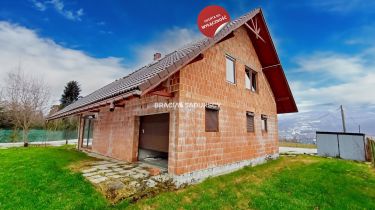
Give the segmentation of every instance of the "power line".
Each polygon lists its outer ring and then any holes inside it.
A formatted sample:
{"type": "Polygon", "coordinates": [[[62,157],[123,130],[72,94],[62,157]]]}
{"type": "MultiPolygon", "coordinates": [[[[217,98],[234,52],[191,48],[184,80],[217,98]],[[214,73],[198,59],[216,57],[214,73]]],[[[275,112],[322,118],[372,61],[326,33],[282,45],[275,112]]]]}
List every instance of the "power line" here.
{"type": "MultiPolygon", "coordinates": [[[[341,111],[341,107],[339,107],[336,109],[328,111],[328,113],[323,114],[316,118],[310,121],[311,122],[306,121],[304,122],[313,127],[317,126],[317,122],[313,122],[316,121],[318,121],[319,119],[319,121],[329,116],[330,116],[336,119],[341,120],[338,117],[333,114],[336,111],[341,111]]],[[[335,123],[334,124],[334,128],[335,126],[337,130],[340,130],[340,128],[339,124],[335,123]]]]}

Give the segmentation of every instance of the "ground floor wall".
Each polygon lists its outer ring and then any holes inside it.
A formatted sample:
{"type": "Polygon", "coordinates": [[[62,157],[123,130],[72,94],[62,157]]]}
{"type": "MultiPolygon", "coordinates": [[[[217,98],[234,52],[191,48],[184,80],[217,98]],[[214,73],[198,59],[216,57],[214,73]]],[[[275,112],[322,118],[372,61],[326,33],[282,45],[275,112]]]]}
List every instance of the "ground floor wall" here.
{"type": "MultiPolygon", "coordinates": [[[[97,114],[93,124],[93,140],[91,150],[92,152],[124,161],[133,162],[138,160],[138,151],[139,135],[140,117],[147,115],[165,113],[169,113],[169,150],[173,151],[176,139],[177,114],[177,110],[173,110],[164,108],[155,108],[155,103],[169,103],[174,101],[177,99],[158,96],[147,96],[145,97],[132,99],[126,102],[124,107],[116,107],[112,113],[108,107],[101,108],[97,114]]],[[[169,159],[173,162],[172,158],[169,159]]]]}
{"type": "Polygon", "coordinates": [[[114,112],[110,112],[108,108],[102,108],[94,121],[93,141],[91,151],[106,156],[125,161],[133,162],[138,160],[138,152],[140,117],[146,115],[164,113],[169,113],[169,141],[168,164],[168,172],[173,175],[177,176],[185,174],[194,177],[202,177],[199,171],[210,170],[209,175],[213,172],[222,173],[229,169],[243,166],[258,160],[259,158],[264,159],[268,156],[274,156],[278,154],[278,150],[277,115],[260,110],[255,109],[251,109],[255,114],[255,132],[247,132],[246,127],[246,110],[239,108],[235,108],[228,106],[221,106],[219,113],[219,132],[205,132],[205,108],[198,108],[193,110],[189,109],[178,109],[169,107],[159,108],[155,108],[155,103],[172,103],[173,99],[166,99],[165,97],[153,96],[147,98],[130,101],[123,107],[116,108],[114,112]],[[267,132],[261,132],[261,114],[267,114],[268,120],[268,127],[267,132]],[[193,171],[199,174],[197,175],[191,174],[193,171]]]}
{"type": "Polygon", "coordinates": [[[193,110],[180,110],[178,133],[179,133],[175,155],[176,162],[175,175],[179,175],[201,170],[220,167],[230,164],[246,161],[254,160],[264,157],[278,155],[278,138],[277,115],[263,112],[259,110],[250,110],[255,112],[254,120],[255,126],[255,132],[247,132],[246,125],[246,111],[239,108],[233,108],[221,105],[219,113],[219,132],[205,132],[205,108],[193,110]],[[261,114],[267,114],[267,132],[262,131],[261,126],[261,114]]]}
{"type": "Polygon", "coordinates": [[[230,101],[224,100],[220,101],[219,122],[219,132],[205,132],[205,108],[203,107],[193,109],[173,107],[155,107],[155,103],[195,103],[202,104],[216,100],[207,98],[198,99],[194,97],[187,98],[179,96],[179,101],[175,98],[170,98],[159,96],[149,96],[130,100],[125,103],[125,107],[116,107],[114,111],[110,112],[108,107],[101,108],[94,122],[93,142],[91,151],[106,156],[130,162],[138,161],[138,151],[140,116],[163,113],[169,113],[169,135],[168,172],[175,177],[183,177],[198,178],[205,174],[223,173],[243,166],[261,162],[268,157],[275,157],[278,153],[278,137],[277,116],[275,108],[272,103],[265,103],[269,106],[256,106],[251,104],[237,105],[235,101],[230,101]],[[246,132],[246,111],[254,112],[255,132],[246,132]],[[261,114],[267,115],[267,132],[263,132],[261,128],[261,114]]]}

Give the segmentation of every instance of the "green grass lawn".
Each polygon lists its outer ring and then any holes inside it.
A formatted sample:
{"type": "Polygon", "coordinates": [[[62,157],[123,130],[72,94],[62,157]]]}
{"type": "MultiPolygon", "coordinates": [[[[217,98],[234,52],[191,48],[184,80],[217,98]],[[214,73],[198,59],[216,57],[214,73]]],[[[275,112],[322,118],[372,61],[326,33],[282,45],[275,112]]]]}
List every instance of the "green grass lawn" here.
{"type": "Polygon", "coordinates": [[[70,166],[90,158],[70,147],[40,148],[33,148],[0,149],[0,209],[250,209],[375,209],[375,170],[368,165],[349,161],[308,156],[284,157],[266,164],[254,167],[248,167],[230,174],[209,179],[199,184],[174,192],[163,193],[155,197],[141,200],[136,203],[125,201],[113,206],[107,202],[103,196],[79,174],[70,170],[70,166]]]}

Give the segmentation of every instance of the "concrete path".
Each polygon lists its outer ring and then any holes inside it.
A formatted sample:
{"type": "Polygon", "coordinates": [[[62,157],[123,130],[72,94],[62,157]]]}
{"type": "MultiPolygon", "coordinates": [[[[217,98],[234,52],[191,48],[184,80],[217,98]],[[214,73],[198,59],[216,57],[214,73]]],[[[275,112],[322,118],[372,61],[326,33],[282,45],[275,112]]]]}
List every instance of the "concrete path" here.
{"type": "Polygon", "coordinates": [[[286,147],[279,147],[279,153],[282,154],[317,154],[317,149],[305,148],[286,147]]]}
{"type": "MultiPolygon", "coordinates": [[[[30,145],[39,145],[56,146],[61,146],[66,144],[66,140],[61,140],[57,141],[45,141],[33,142],[29,142],[30,145]]],[[[22,142],[18,142],[14,143],[0,143],[0,148],[5,149],[3,148],[18,147],[23,147],[24,145],[24,143],[22,142]]],[[[70,139],[72,140],[68,140],[68,144],[71,145],[76,145],[77,143],[77,139],[70,139]]]]}
{"type": "Polygon", "coordinates": [[[92,161],[85,166],[81,168],[82,175],[102,192],[106,198],[113,202],[129,198],[136,200],[145,196],[152,195],[159,192],[168,190],[175,187],[172,182],[172,178],[168,175],[167,170],[139,162],[132,163],[106,158],[103,160],[92,161]]]}

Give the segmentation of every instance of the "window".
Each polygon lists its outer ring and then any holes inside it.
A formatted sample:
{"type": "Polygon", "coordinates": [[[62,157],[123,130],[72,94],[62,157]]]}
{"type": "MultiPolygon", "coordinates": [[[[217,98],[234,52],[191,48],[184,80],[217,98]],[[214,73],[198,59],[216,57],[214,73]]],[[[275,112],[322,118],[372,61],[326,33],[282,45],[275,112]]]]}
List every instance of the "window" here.
{"type": "Polygon", "coordinates": [[[249,69],[246,69],[245,72],[245,85],[246,89],[249,89],[250,91],[251,87],[251,74],[249,69]]]}
{"type": "Polygon", "coordinates": [[[235,59],[229,56],[226,56],[226,80],[231,83],[235,84],[235,59]]]}
{"type": "Polygon", "coordinates": [[[257,90],[257,72],[247,67],[246,66],[245,73],[245,85],[246,89],[248,89],[254,92],[257,90]]]}
{"type": "Polygon", "coordinates": [[[205,110],[205,131],[208,132],[218,132],[219,128],[218,116],[219,114],[219,107],[216,105],[208,104],[210,105],[206,105],[205,110]]]}
{"type": "Polygon", "coordinates": [[[252,112],[246,112],[246,119],[247,123],[246,124],[247,128],[247,132],[254,132],[255,128],[254,130],[254,113],[252,112]]]}
{"type": "Polygon", "coordinates": [[[83,129],[83,137],[82,141],[81,146],[85,148],[91,148],[93,137],[94,119],[95,117],[91,115],[89,116],[85,116],[84,119],[83,124],[84,122],[83,129]]]}
{"type": "Polygon", "coordinates": [[[251,82],[251,90],[255,92],[257,89],[257,73],[254,71],[252,71],[251,82]]]}
{"type": "Polygon", "coordinates": [[[262,129],[262,131],[267,132],[268,128],[266,127],[268,126],[267,123],[267,116],[265,115],[261,115],[262,129]]]}

